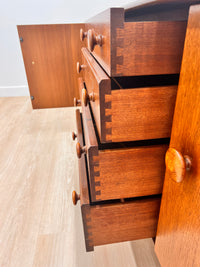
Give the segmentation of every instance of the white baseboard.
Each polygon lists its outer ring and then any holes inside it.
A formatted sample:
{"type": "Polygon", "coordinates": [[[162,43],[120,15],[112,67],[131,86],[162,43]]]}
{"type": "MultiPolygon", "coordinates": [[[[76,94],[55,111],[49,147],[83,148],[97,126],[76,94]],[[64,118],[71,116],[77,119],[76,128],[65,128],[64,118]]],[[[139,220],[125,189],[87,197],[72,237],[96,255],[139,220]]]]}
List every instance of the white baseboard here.
{"type": "Polygon", "coordinates": [[[0,97],[15,96],[29,96],[29,92],[28,87],[27,85],[23,85],[19,86],[0,86],[0,97]]]}

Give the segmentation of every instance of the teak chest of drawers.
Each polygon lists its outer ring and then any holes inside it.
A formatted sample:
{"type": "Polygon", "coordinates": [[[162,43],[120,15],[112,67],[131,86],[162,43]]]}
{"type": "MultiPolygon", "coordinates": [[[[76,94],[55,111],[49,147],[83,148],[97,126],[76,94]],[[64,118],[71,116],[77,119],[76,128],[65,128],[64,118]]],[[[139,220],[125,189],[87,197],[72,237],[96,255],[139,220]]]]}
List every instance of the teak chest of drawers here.
{"type": "Polygon", "coordinates": [[[80,78],[77,84],[80,94],[80,99],[75,99],[75,104],[82,104],[82,111],[76,110],[77,134],[73,133],[73,139],[77,138],[77,153],[79,160],[80,195],[73,191],[73,201],[75,205],[80,200],[86,246],[87,251],[93,250],[94,246],[156,236],[155,249],[162,267],[200,266],[200,226],[199,222],[200,212],[200,177],[199,173],[200,163],[199,145],[200,141],[200,93],[199,89],[200,79],[199,71],[200,67],[200,0],[153,0],[151,1],[135,1],[125,10],[121,8],[112,8],[94,17],[81,25],[32,25],[18,28],[29,84],[34,91],[31,100],[35,107],[63,106],[67,104],[66,97],[72,93],[77,97],[73,81],[77,77],[74,73],[75,61],[79,61],[77,68],[80,78]],[[81,42],[77,42],[78,37],[77,30],[80,26],[81,42]],[[59,57],[54,56],[59,51],[59,57]],[[71,43],[67,37],[71,36],[71,43]],[[166,169],[164,163],[165,152],[166,169]],[[72,68],[71,60],[74,64],[72,68]]]}
{"type": "Polygon", "coordinates": [[[80,100],[75,100],[75,104],[82,104],[82,113],[76,110],[77,128],[77,134],[72,137],[77,139],[76,149],[79,160],[80,184],[80,196],[73,191],[73,200],[75,204],[80,198],[86,246],[87,251],[93,250],[93,246],[148,237],[155,237],[165,169],[164,158],[168,148],[176,97],[183,46],[187,21],[138,21],[124,22],[124,10],[120,8],[112,8],[90,20],[85,26],[84,30],[80,29],[80,36],[86,47],[82,47],[82,61],[77,63],[77,70],[81,76],[78,81],[80,96],[80,100]]]}

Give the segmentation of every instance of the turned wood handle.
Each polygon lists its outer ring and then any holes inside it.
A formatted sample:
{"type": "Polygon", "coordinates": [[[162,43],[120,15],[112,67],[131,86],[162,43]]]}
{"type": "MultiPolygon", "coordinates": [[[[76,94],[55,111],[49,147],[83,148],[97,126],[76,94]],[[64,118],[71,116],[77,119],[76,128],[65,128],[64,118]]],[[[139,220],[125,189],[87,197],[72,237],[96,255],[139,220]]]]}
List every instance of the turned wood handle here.
{"type": "Polygon", "coordinates": [[[84,40],[87,36],[87,32],[84,32],[84,31],[81,27],[80,32],[80,40],[83,41],[84,41],[84,40]]]}
{"type": "Polygon", "coordinates": [[[93,29],[89,29],[87,34],[88,44],[88,49],[92,52],[94,49],[95,45],[97,45],[102,46],[103,44],[103,37],[100,33],[99,35],[95,35],[94,31],[93,29]]]}
{"type": "Polygon", "coordinates": [[[72,201],[74,205],[76,205],[78,201],[79,199],[80,201],[80,194],[77,194],[76,191],[73,191],[72,194],[72,201]]]}
{"type": "Polygon", "coordinates": [[[90,102],[88,101],[93,101],[94,102],[95,101],[95,97],[93,92],[88,95],[87,91],[84,87],[84,89],[82,89],[82,101],[84,105],[84,106],[88,106],[86,105],[90,102]]]}
{"type": "Polygon", "coordinates": [[[83,68],[84,70],[84,65],[81,65],[78,61],[77,64],[77,73],[79,74],[80,73],[83,68]]]}
{"type": "Polygon", "coordinates": [[[81,104],[81,100],[80,100],[75,97],[74,100],[74,106],[77,106],[81,104]]]}
{"type": "Polygon", "coordinates": [[[188,171],[191,169],[192,163],[191,159],[190,157],[186,155],[184,156],[174,148],[169,148],[166,153],[165,158],[166,167],[169,172],[170,170],[171,176],[171,178],[175,181],[179,183],[180,182],[184,179],[186,171],[188,171]]]}
{"type": "Polygon", "coordinates": [[[72,132],[72,140],[75,140],[77,138],[77,134],[74,132],[72,132]]]}
{"type": "Polygon", "coordinates": [[[83,153],[86,153],[86,146],[82,147],[81,146],[79,142],[77,142],[76,147],[77,157],[80,158],[81,158],[81,157],[83,153]]]}

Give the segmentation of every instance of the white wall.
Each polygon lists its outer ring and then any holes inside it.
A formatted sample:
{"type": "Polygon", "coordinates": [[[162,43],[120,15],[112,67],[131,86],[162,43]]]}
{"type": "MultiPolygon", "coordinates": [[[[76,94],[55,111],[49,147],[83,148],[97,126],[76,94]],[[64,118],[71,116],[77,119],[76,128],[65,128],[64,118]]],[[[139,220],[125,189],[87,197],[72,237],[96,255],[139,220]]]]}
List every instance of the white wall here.
{"type": "Polygon", "coordinates": [[[16,25],[27,24],[39,24],[72,23],[78,23],[83,22],[92,16],[112,6],[124,6],[131,1],[125,0],[75,0],[0,0],[0,96],[6,96],[29,95],[28,88],[21,52],[16,25]]]}

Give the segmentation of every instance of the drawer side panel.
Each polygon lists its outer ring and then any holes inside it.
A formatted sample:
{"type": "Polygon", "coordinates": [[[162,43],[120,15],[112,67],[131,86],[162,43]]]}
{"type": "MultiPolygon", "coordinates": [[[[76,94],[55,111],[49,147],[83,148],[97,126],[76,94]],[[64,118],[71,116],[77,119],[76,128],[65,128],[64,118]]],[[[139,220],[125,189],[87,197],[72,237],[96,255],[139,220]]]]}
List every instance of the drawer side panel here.
{"type": "Polygon", "coordinates": [[[105,150],[99,151],[99,156],[95,158],[96,167],[94,168],[96,172],[98,171],[99,176],[90,177],[95,180],[95,193],[98,192],[98,194],[92,195],[93,201],[112,199],[128,198],[152,195],[161,194],[162,192],[165,168],[165,154],[169,145],[159,145],[159,146],[119,149],[105,150]]]}
{"type": "Polygon", "coordinates": [[[118,242],[129,241],[146,238],[150,238],[155,237],[156,233],[158,216],[159,214],[160,198],[154,198],[156,199],[141,200],[116,204],[92,206],[90,210],[91,222],[92,237],[93,245],[95,246],[113,243],[118,242]]]}
{"type": "Polygon", "coordinates": [[[116,44],[117,49],[116,56],[111,57],[111,62],[115,62],[116,57],[122,57],[122,65],[116,63],[116,73],[112,72],[112,76],[124,76],[143,75],[168,74],[179,73],[180,69],[187,23],[186,21],[148,21],[146,22],[128,22],[124,24],[124,29],[117,29],[116,44]],[[123,38],[123,45],[120,45],[123,38]]]}
{"type": "Polygon", "coordinates": [[[106,123],[106,127],[110,129],[111,135],[107,137],[113,141],[111,142],[119,142],[137,140],[141,140],[162,138],[166,138],[170,137],[173,115],[174,110],[177,91],[177,86],[169,86],[165,87],[157,87],[134,89],[113,90],[111,93],[111,123],[106,123]]]}

